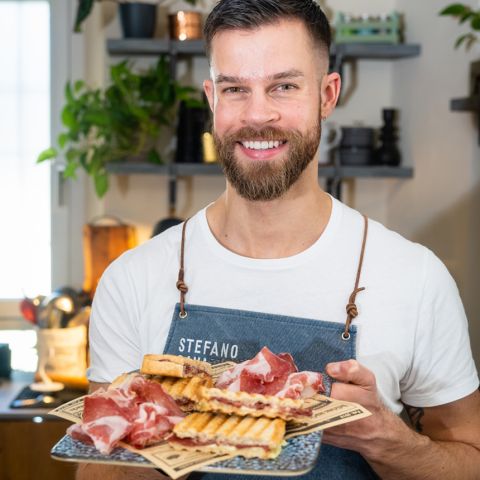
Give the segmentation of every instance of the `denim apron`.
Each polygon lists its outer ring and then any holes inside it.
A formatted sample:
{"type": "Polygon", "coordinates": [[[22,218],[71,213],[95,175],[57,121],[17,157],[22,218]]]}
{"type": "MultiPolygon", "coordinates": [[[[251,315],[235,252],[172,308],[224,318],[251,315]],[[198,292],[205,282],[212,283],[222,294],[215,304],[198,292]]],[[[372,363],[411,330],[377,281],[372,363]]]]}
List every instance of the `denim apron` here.
{"type": "MultiPolygon", "coordinates": [[[[354,289],[347,304],[347,317],[345,325],[326,321],[231,309],[185,304],[185,297],[188,289],[184,281],[185,231],[187,222],[183,224],[180,258],[180,266],[177,287],[180,292],[180,301],[175,308],[165,348],[164,353],[187,356],[215,363],[231,360],[237,362],[242,362],[255,356],[264,345],[275,353],[286,352],[291,353],[299,370],[324,371],[327,363],[340,361],[356,358],[356,326],[350,324],[358,314],[355,302],[356,294],[365,288],[359,288],[359,283],[368,230],[368,219],[364,216],[364,232],[361,251],[354,289]]],[[[378,478],[363,457],[355,452],[327,445],[322,445],[318,461],[312,472],[296,478],[307,479],[351,480],[374,479],[378,478]]],[[[193,473],[188,479],[217,480],[224,479],[237,480],[286,477],[243,476],[206,473],[193,473]]]]}

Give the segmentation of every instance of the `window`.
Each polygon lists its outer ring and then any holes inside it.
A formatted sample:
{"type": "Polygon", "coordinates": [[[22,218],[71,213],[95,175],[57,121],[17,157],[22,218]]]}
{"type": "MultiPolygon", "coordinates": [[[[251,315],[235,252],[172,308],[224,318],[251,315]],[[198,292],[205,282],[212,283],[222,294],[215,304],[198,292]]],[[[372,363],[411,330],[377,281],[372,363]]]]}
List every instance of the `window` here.
{"type": "Polygon", "coordinates": [[[0,1],[0,55],[2,70],[0,77],[0,244],[0,300],[21,298],[25,294],[32,296],[41,293],[45,294],[51,291],[51,210],[50,166],[34,164],[39,152],[48,147],[51,141],[50,122],[50,6],[48,0],[30,1],[0,1]]]}
{"type": "Polygon", "coordinates": [[[58,171],[49,164],[35,165],[38,153],[53,143],[62,129],[60,114],[64,104],[64,87],[67,80],[85,78],[85,40],[83,35],[73,34],[72,29],[78,0],[0,0],[0,329],[26,328],[28,323],[20,319],[18,300],[23,294],[36,295],[63,286],[81,287],[83,278],[82,243],[82,227],[85,220],[85,189],[82,181],[64,182],[58,171]]]}

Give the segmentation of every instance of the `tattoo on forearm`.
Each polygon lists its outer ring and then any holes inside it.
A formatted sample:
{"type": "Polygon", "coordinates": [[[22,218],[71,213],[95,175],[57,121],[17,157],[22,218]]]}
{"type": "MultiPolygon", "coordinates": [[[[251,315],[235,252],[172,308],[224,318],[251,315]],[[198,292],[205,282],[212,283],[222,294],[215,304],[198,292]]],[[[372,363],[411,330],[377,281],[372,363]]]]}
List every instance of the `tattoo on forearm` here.
{"type": "Polygon", "coordinates": [[[422,433],[423,429],[423,426],[421,422],[422,418],[424,415],[424,409],[420,407],[414,407],[406,405],[405,406],[406,410],[410,419],[412,425],[418,433],[422,433]]]}

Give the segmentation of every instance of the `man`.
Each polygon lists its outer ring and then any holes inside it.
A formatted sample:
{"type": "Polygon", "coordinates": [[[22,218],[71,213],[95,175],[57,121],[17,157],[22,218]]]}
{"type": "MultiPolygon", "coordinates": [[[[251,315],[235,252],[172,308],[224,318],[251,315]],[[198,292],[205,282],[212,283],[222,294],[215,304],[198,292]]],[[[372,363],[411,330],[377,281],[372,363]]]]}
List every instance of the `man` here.
{"type": "MultiPolygon", "coordinates": [[[[470,351],[466,321],[455,284],[440,261],[428,249],[409,242],[333,199],[319,188],[316,153],[321,131],[321,121],[333,112],[340,90],[340,75],[328,72],[330,33],[326,18],[315,2],[308,0],[221,0],[206,21],[205,34],[212,78],[203,84],[214,116],[214,137],[227,180],[226,192],[182,227],[175,227],[125,255],[108,268],[96,293],[91,322],[91,366],[89,374],[93,389],[112,380],[116,375],[139,367],[143,354],[165,351],[217,361],[227,358],[241,361],[265,344],[275,351],[290,351],[302,368],[326,370],[335,380],[330,396],[360,403],[372,412],[373,416],[325,431],[317,469],[303,478],[469,479],[480,478],[480,400],[477,375],[470,351]],[[397,417],[404,406],[412,419],[416,433],[397,417]]],[[[142,476],[129,469],[116,469],[111,478],[161,478],[153,471],[142,476]]],[[[107,478],[108,468],[86,466],[82,478],[107,478]]]]}

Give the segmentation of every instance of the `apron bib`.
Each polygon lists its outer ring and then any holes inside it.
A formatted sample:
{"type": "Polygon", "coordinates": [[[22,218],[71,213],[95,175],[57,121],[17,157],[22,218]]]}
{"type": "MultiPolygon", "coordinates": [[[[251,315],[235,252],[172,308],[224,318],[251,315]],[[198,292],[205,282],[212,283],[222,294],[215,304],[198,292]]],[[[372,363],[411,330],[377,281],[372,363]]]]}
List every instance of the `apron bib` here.
{"type": "MultiPolygon", "coordinates": [[[[347,308],[347,319],[345,325],[326,321],[223,308],[185,304],[185,296],[188,290],[184,282],[184,254],[186,221],[183,227],[179,274],[177,287],[180,291],[180,302],[176,305],[164,352],[168,354],[182,355],[216,364],[228,360],[240,362],[250,359],[265,345],[275,353],[286,352],[291,353],[299,370],[324,371],[327,363],[340,361],[356,358],[356,327],[350,324],[358,314],[355,304],[356,294],[364,288],[358,288],[366,242],[368,222],[365,216],[365,228],[361,253],[354,290],[350,296],[347,308]]],[[[323,444],[315,468],[307,474],[295,478],[306,479],[350,480],[374,479],[378,478],[363,457],[355,452],[323,444]]],[[[215,480],[226,479],[235,480],[275,478],[286,478],[282,477],[247,476],[201,473],[190,474],[189,479],[215,480]]],[[[330,382],[326,382],[327,389],[330,382]]]]}

